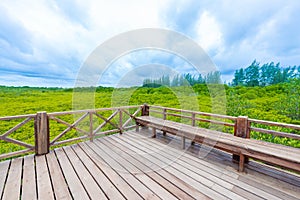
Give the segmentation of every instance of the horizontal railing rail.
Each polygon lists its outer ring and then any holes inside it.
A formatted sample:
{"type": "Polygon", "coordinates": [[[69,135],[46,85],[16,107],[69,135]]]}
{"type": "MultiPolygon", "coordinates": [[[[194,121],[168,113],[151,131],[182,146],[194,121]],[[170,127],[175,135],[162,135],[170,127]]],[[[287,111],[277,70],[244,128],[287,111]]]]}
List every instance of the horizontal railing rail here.
{"type": "Polygon", "coordinates": [[[257,132],[265,134],[269,134],[275,137],[282,137],[291,139],[300,140],[300,133],[299,135],[300,129],[300,125],[290,124],[285,123],[268,121],[264,120],[251,119],[245,116],[236,117],[224,115],[210,113],[195,111],[173,108],[158,106],[154,106],[150,105],[149,108],[150,116],[152,112],[153,113],[161,115],[160,117],[166,120],[168,116],[179,117],[177,118],[187,119],[191,120],[191,124],[194,126],[196,121],[210,123],[210,124],[221,125],[229,127],[233,127],[233,131],[234,135],[241,137],[247,138],[251,138],[251,134],[257,132]],[[285,131],[281,131],[275,130],[277,128],[286,129],[285,131]],[[208,118],[202,118],[206,116],[208,118]],[[297,134],[296,131],[299,131],[297,134]],[[264,127],[261,126],[264,125],[264,127]]]}
{"type": "Polygon", "coordinates": [[[237,117],[230,116],[217,114],[203,112],[195,111],[180,109],[172,108],[157,106],[149,106],[150,110],[150,113],[154,113],[161,114],[164,119],[165,119],[169,116],[171,116],[185,119],[189,119],[191,120],[191,124],[194,126],[196,121],[200,122],[204,122],[218,125],[222,125],[230,127],[234,127],[237,117]],[[213,119],[203,118],[204,117],[214,118],[213,119]]]}
{"type": "Polygon", "coordinates": [[[35,152],[38,155],[40,155],[48,153],[51,147],[87,140],[93,141],[94,137],[100,137],[104,135],[116,133],[122,133],[122,132],[135,127],[134,117],[139,116],[142,106],[138,106],[127,106],[111,108],[106,108],[82,110],[49,113],[41,112],[35,114],[14,116],[0,117],[0,122],[7,122],[4,126],[4,128],[0,126],[0,149],[4,150],[4,146],[10,145],[15,147],[13,148],[7,148],[10,152],[0,152],[0,159],[3,159],[27,153],[35,152]],[[32,138],[33,144],[30,144],[16,138],[15,134],[27,134],[28,138],[32,138]],[[6,124],[14,120],[19,120],[16,125],[7,128],[6,124]],[[23,126],[33,121],[33,123],[25,130],[21,130],[23,126]]]}
{"type": "Polygon", "coordinates": [[[276,122],[262,120],[252,119],[248,119],[248,126],[249,132],[253,131],[280,137],[284,137],[293,139],[300,140],[300,135],[292,131],[299,131],[300,134],[300,125],[291,124],[276,122]],[[275,130],[264,128],[256,127],[261,125],[264,125],[268,127],[273,128],[289,129],[290,131],[291,132],[287,132],[275,130]]]}
{"type": "Polygon", "coordinates": [[[94,109],[58,112],[47,113],[45,112],[39,112],[35,114],[12,116],[0,117],[0,159],[2,159],[27,153],[34,152],[38,155],[48,153],[51,148],[69,143],[87,140],[93,141],[94,138],[109,134],[120,133],[135,127],[135,117],[142,115],[154,115],[161,118],[171,120],[179,120],[183,123],[187,123],[193,126],[200,126],[206,123],[206,128],[211,128],[211,125],[229,127],[230,132],[239,137],[250,138],[252,134],[259,132],[259,133],[299,140],[300,140],[300,125],[252,119],[242,116],[236,117],[224,115],[166,107],[144,104],[144,105],[94,109]],[[28,138],[23,139],[27,134],[28,138]],[[7,148],[9,151],[2,150],[7,148]]]}
{"type": "MultiPolygon", "coordinates": [[[[33,121],[36,121],[36,114],[30,114],[28,115],[10,116],[4,117],[0,117],[0,121],[5,121],[20,120],[22,121],[17,121],[15,125],[12,126],[14,127],[10,127],[2,133],[0,133],[0,150],[1,150],[0,159],[21,155],[27,153],[33,152],[35,148],[34,144],[30,144],[27,142],[23,140],[23,141],[17,137],[12,137],[13,133],[25,126],[27,124],[33,121]],[[3,147],[1,147],[4,143],[11,144],[16,144],[13,146],[9,145],[9,148],[14,150],[12,152],[2,153],[3,149],[3,147]]],[[[34,135],[34,127],[32,127],[32,130],[31,134],[34,135]]]]}

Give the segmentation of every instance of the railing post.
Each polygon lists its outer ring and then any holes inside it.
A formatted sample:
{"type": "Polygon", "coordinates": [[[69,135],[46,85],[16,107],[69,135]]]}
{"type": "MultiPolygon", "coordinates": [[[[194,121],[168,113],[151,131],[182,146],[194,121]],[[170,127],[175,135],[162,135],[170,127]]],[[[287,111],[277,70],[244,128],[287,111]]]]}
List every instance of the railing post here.
{"type": "Polygon", "coordinates": [[[119,124],[120,134],[122,134],[123,130],[123,118],[122,111],[120,108],[119,113],[119,124]]]}
{"type": "MultiPolygon", "coordinates": [[[[166,120],[167,118],[167,110],[165,107],[163,110],[163,119],[166,120]]],[[[163,135],[165,136],[166,135],[166,131],[163,131],[163,135]]]]}
{"type": "Polygon", "coordinates": [[[49,120],[46,112],[38,112],[35,119],[35,154],[37,155],[41,155],[49,153],[50,142],[49,135],[49,120]]]}
{"type": "Polygon", "coordinates": [[[93,132],[93,112],[89,112],[89,116],[90,128],[90,132],[89,130],[90,134],[89,132],[90,136],[90,141],[93,142],[94,133],[93,132]]]}
{"type": "Polygon", "coordinates": [[[141,115],[144,116],[149,116],[149,105],[145,104],[144,104],[142,108],[142,112],[141,115]]]}
{"type": "MultiPolygon", "coordinates": [[[[148,104],[144,104],[142,107],[141,114],[141,116],[149,116],[149,109],[150,109],[148,104]]],[[[136,124],[136,130],[138,133],[139,129],[139,124],[136,124]]],[[[146,128],[146,129],[149,127],[142,125],[141,126],[142,128],[146,128]]]]}
{"type": "Polygon", "coordinates": [[[194,113],[192,113],[192,126],[195,126],[195,120],[196,116],[195,118],[196,114],[194,113]]]}
{"type": "MultiPolygon", "coordinates": [[[[196,114],[194,113],[192,113],[192,126],[195,126],[195,122],[196,114]]],[[[193,141],[192,140],[191,145],[194,145],[196,143],[193,141]]]]}
{"type": "Polygon", "coordinates": [[[163,119],[166,120],[167,116],[167,109],[165,107],[163,110],[163,119]]]}
{"type": "MultiPolygon", "coordinates": [[[[248,117],[246,116],[239,116],[236,120],[234,130],[234,136],[239,137],[246,138],[250,138],[249,129],[248,125],[249,125],[248,121],[248,117]]],[[[240,160],[240,156],[238,155],[233,155],[233,160],[238,161],[240,160]]],[[[248,157],[245,157],[245,161],[247,164],[248,160],[248,157]]]]}

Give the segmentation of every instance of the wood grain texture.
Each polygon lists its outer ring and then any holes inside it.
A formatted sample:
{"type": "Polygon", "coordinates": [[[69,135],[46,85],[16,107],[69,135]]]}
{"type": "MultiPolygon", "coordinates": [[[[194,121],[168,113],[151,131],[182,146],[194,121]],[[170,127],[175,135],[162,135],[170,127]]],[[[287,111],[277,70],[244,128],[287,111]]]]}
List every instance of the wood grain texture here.
{"type": "Polygon", "coordinates": [[[44,155],[42,156],[37,156],[35,157],[36,163],[36,173],[37,181],[36,181],[38,193],[38,198],[50,199],[54,199],[54,196],[51,181],[48,170],[46,159],[44,155]]]}
{"type": "Polygon", "coordinates": [[[119,175],[120,176],[127,181],[127,183],[137,191],[143,198],[150,199],[160,199],[156,194],[143,184],[141,183],[137,177],[136,177],[131,173],[123,166],[115,160],[114,160],[110,154],[108,154],[104,153],[103,149],[94,143],[89,143],[89,146],[93,148],[96,152],[100,152],[102,153],[98,154],[100,156],[105,160],[110,167],[116,171],[119,175]]]}
{"type": "Polygon", "coordinates": [[[35,160],[33,155],[28,156],[24,157],[23,171],[22,190],[22,199],[37,199],[36,183],[35,170],[35,160]]]}
{"type": "MultiPolygon", "coordinates": [[[[157,129],[156,138],[152,138],[152,130],[143,128],[140,132],[128,131],[121,134],[116,134],[70,146],[56,149],[48,154],[41,156],[30,155],[23,158],[18,158],[8,161],[0,162],[0,183],[1,199],[115,199],[255,199],[272,199],[277,200],[281,199],[292,200],[300,199],[300,176],[282,171],[250,160],[247,166],[246,173],[239,173],[236,169],[238,163],[232,163],[230,154],[217,150],[206,145],[190,145],[191,140],[187,137],[185,143],[186,149],[182,149],[182,135],[178,134],[180,137],[171,134],[165,135],[157,129]]],[[[236,137],[226,136],[220,140],[230,140],[230,144],[240,140],[236,137]]],[[[258,142],[254,148],[259,148],[262,144],[258,142]]],[[[266,147],[270,152],[273,148],[266,147]]],[[[247,145],[247,142],[239,145],[247,145]]]]}
{"type": "Polygon", "coordinates": [[[7,181],[6,181],[3,193],[3,198],[1,199],[19,199],[20,197],[21,187],[21,183],[22,165],[23,159],[21,158],[16,158],[18,159],[14,159],[11,161],[11,165],[9,170],[8,173],[7,181]]]}
{"type": "MultiPolygon", "coordinates": [[[[138,148],[142,140],[143,147],[149,148],[146,152],[156,151],[155,155],[160,153],[163,157],[162,160],[174,160],[185,168],[193,171],[220,185],[225,188],[235,191],[235,190],[242,191],[246,198],[252,197],[252,194],[255,193],[258,199],[264,198],[273,199],[280,199],[281,196],[288,196],[290,197],[286,199],[294,199],[287,194],[294,192],[291,190],[284,190],[276,196],[274,196],[273,193],[264,192],[266,191],[261,189],[265,184],[257,183],[254,187],[246,182],[248,181],[243,182],[238,180],[239,177],[248,177],[248,175],[243,173],[242,174],[235,171],[228,171],[223,167],[227,165],[222,158],[216,163],[211,163],[207,162],[207,160],[211,161],[212,158],[202,159],[197,158],[198,152],[192,153],[187,150],[183,155],[183,152],[179,150],[181,145],[179,141],[176,148],[170,147],[169,145],[161,144],[157,142],[152,139],[148,140],[144,138],[139,135],[139,137],[134,134],[126,134],[124,139],[122,139],[124,143],[133,143],[129,145],[132,147],[134,143],[138,148]],[[164,151],[158,151],[162,148],[164,148],[164,151]]],[[[300,177],[293,177],[299,180],[300,182],[300,177]]],[[[285,184],[281,183],[277,186],[285,184]]],[[[254,180],[257,179],[253,176],[254,180]]],[[[288,186],[289,188],[292,186],[288,186]]],[[[277,189],[278,191],[281,189],[277,189]]],[[[297,191],[297,189],[294,190],[297,191]]]]}
{"type": "Polygon", "coordinates": [[[89,197],[82,183],[78,177],[67,156],[61,147],[60,149],[56,149],[55,152],[59,162],[66,181],[71,193],[72,197],[76,199],[89,199],[89,197]]]}
{"type": "Polygon", "coordinates": [[[96,164],[98,168],[102,170],[106,177],[108,177],[115,187],[128,199],[142,199],[142,197],[128,184],[127,180],[122,178],[113,168],[109,167],[105,160],[100,157],[87,143],[82,143],[78,145],[89,155],[89,156],[92,161],[96,164]]]}
{"type": "Polygon", "coordinates": [[[37,155],[41,155],[46,154],[49,152],[50,143],[49,138],[49,120],[46,112],[38,112],[35,121],[35,150],[37,155]]]}
{"type": "MultiPolygon", "coordinates": [[[[195,142],[202,143],[223,150],[227,151],[234,154],[248,156],[252,158],[258,159],[266,162],[275,164],[300,172],[300,149],[285,146],[271,143],[267,143],[263,146],[259,145],[261,141],[250,139],[235,137],[233,135],[192,126],[184,124],[166,120],[161,119],[149,116],[142,116],[136,118],[137,123],[146,126],[150,127],[171,133],[178,136],[185,137],[195,142]]],[[[247,132],[245,126],[242,131],[247,132]]],[[[246,122],[242,124],[246,124],[246,122]]]]}
{"type": "Polygon", "coordinates": [[[70,146],[66,147],[64,147],[64,150],[68,157],[77,175],[84,186],[91,199],[107,199],[107,198],[92,176],[87,169],[83,164],[79,157],[76,154],[70,146]]]}
{"type": "Polygon", "coordinates": [[[5,184],[8,172],[10,163],[10,160],[6,161],[0,162],[0,175],[1,173],[0,180],[0,198],[4,189],[5,184]]]}
{"type": "Polygon", "coordinates": [[[56,156],[54,152],[50,152],[50,153],[46,155],[47,163],[48,163],[49,173],[50,174],[53,187],[54,195],[56,199],[72,199],[71,195],[68,189],[68,186],[65,180],[61,169],[57,160],[56,156]]]}
{"type": "Polygon", "coordinates": [[[80,158],[84,164],[89,170],[93,177],[97,183],[101,188],[105,194],[109,199],[125,199],[115,186],[113,184],[110,180],[108,176],[107,178],[105,175],[97,166],[88,156],[79,146],[72,146],[73,149],[80,158]]]}

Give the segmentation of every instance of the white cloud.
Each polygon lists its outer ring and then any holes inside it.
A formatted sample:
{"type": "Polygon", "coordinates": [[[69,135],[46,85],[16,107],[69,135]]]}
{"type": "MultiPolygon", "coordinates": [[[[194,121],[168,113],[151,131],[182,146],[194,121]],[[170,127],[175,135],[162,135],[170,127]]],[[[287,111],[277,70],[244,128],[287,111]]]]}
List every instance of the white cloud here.
{"type": "Polygon", "coordinates": [[[222,37],[222,33],[220,29],[219,25],[214,16],[207,11],[204,11],[199,18],[195,26],[197,34],[197,39],[196,39],[201,47],[208,52],[213,51],[219,51],[223,44],[222,37]]]}
{"type": "Polygon", "coordinates": [[[282,66],[299,65],[300,49],[300,15],[299,11],[300,5],[299,1],[288,0],[286,1],[276,0],[271,3],[267,0],[263,1],[254,1],[250,0],[242,1],[215,1],[213,2],[204,0],[199,6],[197,13],[198,18],[194,21],[195,33],[195,37],[201,46],[205,48],[212,59],[223,73],[225,80],[230,80],[235,69],[242,67],[246,67],[255,59],[262,63],[271,62],[281,62],[282,66]]]}
{"type": "MultiPolygon", "coordinates": [[[[25,57],[31,62],[37,64],[35,66],[23,64],[28,71],[34,71],[39,70],[45,73],[55,71],[62,74],[65,73],[74,77],[82,63],[95,48],[107,39],[117,34],[134,29],[150,27],[158,27],[162,25],[159,14],[161,9],[167,4],[167,0],[164,4],[157,0],[153,1],[132,1],[131,3],[119,1],[95,1],[91,0],[81,1],[76,1],[76,5],[71,1],[48,1],[44,0],[38,1],[34,0],[22,1],[0,1],[0,10],[5,10],[9,16],[23,28],[28,34],[31,38],[24,38],[24,40],[30,40],[26,43],[33,51],[25,55],[8,48],[4,51],[13,53],[7,56],[12,62],[2,63],[7,68],[14,67],[8,63],[17,62],[15,58],[25,57]],[[72,10],[73,7],[80,11],[78,15],[67,10],[72,10]],[[38,65],[42,63],[46,65],[38,65]]],[[[19,38],[20,42],[23,39],[19,38]]]]}
{"type": "MultiPolygon", "coordinates": [[[[11,70],[16,74],[19,70],[19,75],[40,73],[41,77],[48,75],[55,77],[66,77],[69,81],[75,78],[82,63],[95,48],[106,40],[120,33],[134,29],[152,27],[173,29],[185,34],[195,40],[207,51],[209,55],[223,73],[224,77],[230,77],[236,68],[245,67],[255,59],[261,62],[280,62],[284,65],[299,65],[300,53],[300,1],[290,0],[275,0],[271,3],[267,0],[224,1],[220,0],[215,1],[207,0],[172,0],[162,1],[158,0],[150,1],[142,0],[127,1],[61,0],[52,1],[38,0],[18,1],[12,0],[10,1],[0,1],[0,70],[4,71],[11,70]]],[[[111,72],[111,81],[126,69],[131,70],[130,64],[141,63],[139,59],[144,59],[150,62],[159,61],[164,59],[150,59],[146,53],[145,56],[137,55],[130,57],[111,72]]],[[[179,66],[184,66],[178,63],[178,59],[173,58],[168,60],[170,66],[177,70],[185,71],[179,66]]],[[[13,75],[11,74],[5,78],[4,74],[0,80],[0,84],[7,84],[13,75]]],[[[184,69],[190,70],[189,66],[185,66],[184,69]]],[[[13,80],[23,80],[17,78],[13,80]]],[[[25,84],[30,84],[27,80],[25,84]]]]}

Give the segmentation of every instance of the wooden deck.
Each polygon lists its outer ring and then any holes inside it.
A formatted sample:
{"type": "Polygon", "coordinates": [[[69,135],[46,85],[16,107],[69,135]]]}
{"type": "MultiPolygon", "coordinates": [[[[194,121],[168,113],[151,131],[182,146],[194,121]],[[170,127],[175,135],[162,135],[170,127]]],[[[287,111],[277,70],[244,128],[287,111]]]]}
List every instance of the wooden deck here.
{"type": "MultiPolygon", "coordinates": [[[[94,140],[94,142],[87,142],[56,149],[43,156],[27,156],[6,161],[0,163],[0,191],[1,199],[136,199],[300,199],[300,176],[293,175],[252,161],[246,166],[245,173],[237,172],[238,163],[232,163],[230,155],[220,151],[207,148],[199,145],[191,146],[185,151],[181,150],[181,141],[169,135],[165,136],[159,133],[155,139],[148,137],[152,134],[150,130],[145,129],[137,133],[133,131],[126,132],[122,135],[118,134],[94,140]]],[[[188,139],[186,146],[188,148],[188,139]]]]}

